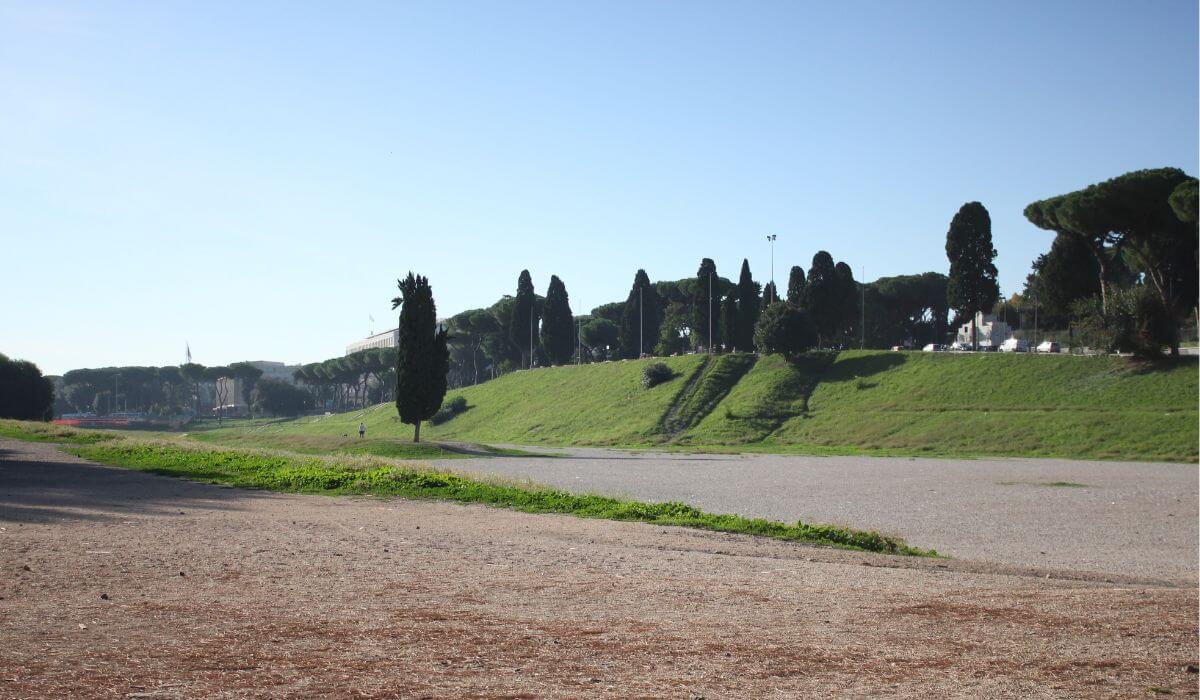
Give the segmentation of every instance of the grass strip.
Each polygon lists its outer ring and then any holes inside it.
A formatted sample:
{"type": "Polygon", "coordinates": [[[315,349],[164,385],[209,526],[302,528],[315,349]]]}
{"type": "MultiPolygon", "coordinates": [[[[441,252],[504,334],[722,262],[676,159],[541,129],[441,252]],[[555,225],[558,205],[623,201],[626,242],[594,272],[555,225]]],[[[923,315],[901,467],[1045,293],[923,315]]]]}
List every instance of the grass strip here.
{"type": "Polygon", "coordinates": [[[378,463],[363,458],[351,463],[333,459],[309,458],[236,450],[186,449],[177,444],[123,441],[75,446],[67,450],[83,458],[111,465],[198,481],[285,492],[325,494],[363,494],[483,504],[525,512],[566,514],[578,517],[640,522],[759,536],[864,551],[917,556],[937,556],[937,552],[908,546],[903,540],[868,531],[799,522],[793,524],[726,514],[711,514],[679,502],[650,503],[592,495],[575,494],[554,489],[477,480],[453,474],[378,463]]]}
{"type": "Polygon", "coordinates": [[[0,437],[33,442],[46,442],[76,444],[93,444],[115,439],[117,435],[112,432],[84,430],[46,423],[0,419],[0,437]]]}

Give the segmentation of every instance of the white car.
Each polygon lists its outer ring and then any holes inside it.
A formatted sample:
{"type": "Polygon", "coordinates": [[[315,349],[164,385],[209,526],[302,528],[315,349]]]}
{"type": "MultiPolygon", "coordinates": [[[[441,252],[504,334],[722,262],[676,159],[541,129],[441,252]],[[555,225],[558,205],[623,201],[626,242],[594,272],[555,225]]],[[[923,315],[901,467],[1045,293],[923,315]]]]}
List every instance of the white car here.
{"type": "Polygon", "coordinates": [[[1061,352],[1061,346],[1056,342],[1047,340],[1042,342],[1036,347],[1036,351],[1040,353],[1057,353],[1061,352]]]}
{"type": "Polygon", "coordinates": [[[1009,338],[1002,343],[999,349],[1002,352],[1029,352],[1029,345],[1027,341],[1016,338],[1009,338]]]}
{"type": "Polygon", "coordinates": [[[931,343],[924,346],[922,350],[926,352],[939,352],[944,350],[944,347],[942,345],[936,344],[931,343]]]}

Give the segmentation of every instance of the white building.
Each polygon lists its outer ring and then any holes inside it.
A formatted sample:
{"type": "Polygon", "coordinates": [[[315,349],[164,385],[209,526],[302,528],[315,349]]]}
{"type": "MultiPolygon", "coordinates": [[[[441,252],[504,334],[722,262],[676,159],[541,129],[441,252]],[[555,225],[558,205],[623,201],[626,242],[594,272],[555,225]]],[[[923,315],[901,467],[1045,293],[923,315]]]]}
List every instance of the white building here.
{"type": "MultiPolygon", "coordinates": [[[[974,321],[977,331],[977,340],[980,347],[994,347],[998,348],[1000,344],[1011,336],[1011,330],[1004,321],[998,319],[993,315],[985,315],[981,312],[977,312],[974,321]]],[[[970,346],[972,339],[972,324],[968,322],[960,327],[957,332],[957,342],[970,346]]]]}
{"type": "Polygon", "coordinates": [[[397,347],[399,338],[399,328],[372,335],[360,340],[347,345],[345,354],[349,355],[360,351],[369,349],[397,347]]]}

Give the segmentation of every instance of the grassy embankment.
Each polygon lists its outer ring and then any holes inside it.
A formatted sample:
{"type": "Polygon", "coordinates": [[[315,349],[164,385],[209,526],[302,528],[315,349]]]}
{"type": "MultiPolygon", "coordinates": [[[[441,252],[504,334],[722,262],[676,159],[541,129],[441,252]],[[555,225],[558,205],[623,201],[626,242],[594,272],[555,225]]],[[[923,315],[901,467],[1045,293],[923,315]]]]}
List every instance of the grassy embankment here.
{"type": "MultiPolygon", "coordinates": [[[[567,492],[534,485],[465,477],[457,474],[421,469],[418,465],[389,462],[375,458],[348,456],[308,457],[273,451],[206,447],[177,440],[157,440],[144,436],[99,435],[105,439],[97,441],[93,432],[60,427],[54,436],[58,442],[75,443],[66,450],[78,456],[105,464],[208,483],[285,492],[333,495],[358,494],[482,504],[530,513],[553,513],[588,518],[628,521],[750,535],[864,551],[934,557],[937,553],[908,546],[902,539],[843,527],[771,521],[724,514],[712,514],[678,502],[653,503],[567,492]]],[[[45,442],[48,434],[37,424],[3,420],[0,425],[6,437],[45,442]]]]}
{"type": "MultiPolygon", "coordinates": [[[[1193,358],[1148,365],[1117,357],[1076,357],[1056,355],[847,352],[836,355],[813,355],[791,364],[778,357],[724,356],[706,363],[701,355],[665,359],[678,376],[648,391],[639,386],[644,360],[517,372],[481,385],[451,392],[467,399],[470,409],[444,424],[422,429],[430,439],[548,445],[677,446],[683,449],[800,453],[953,456],[1017,456],[1184,461],[1198,460],[1197,364],[1193,358]]],[[[358,412],[279,423],[280,435],[339,435],[365,417],[370,434],[406,438],[412,429],[399,423],[390,405],[358,412]]]]}

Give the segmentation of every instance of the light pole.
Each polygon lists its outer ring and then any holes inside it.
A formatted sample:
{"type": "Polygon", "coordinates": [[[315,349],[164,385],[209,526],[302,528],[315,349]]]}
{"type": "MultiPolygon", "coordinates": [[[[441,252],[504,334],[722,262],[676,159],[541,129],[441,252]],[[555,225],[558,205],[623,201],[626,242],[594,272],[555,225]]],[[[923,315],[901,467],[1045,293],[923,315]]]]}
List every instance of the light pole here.
{"type": "Polygon", "coordinates": [[[860,344],[860,350],[865,349],[865,266],[860,271],[861,280],[860,284],[861,290],[861,306],[860,329],[861,333],[860,344]]]}
{"type": "Polygon", "coordinates": [[[644,353],[644,339],[643,337],[644,331],[643,294],[643,287],[639,284],[639,360],[644,353]]]}
{"type": "Polygon", "coordinates": [[[713,341],[712,297],[712,282],[713,274],[710,270],[709,278],[708,293],[708,351],[711,355],[713,351],[712,343],[713,341]]]}
{"type": "Polygon", "coordinates": [[[768,300],[768,304],[772,303],[777,300],[777,292],[774,280],[774,263],[773,246],[777,237],[774,233],[766,236],[770,246],[771,270],[770,280],[772,292],[772,299],[768,300]]]}

